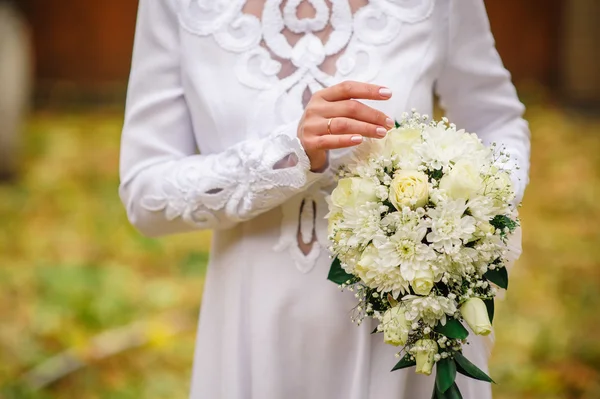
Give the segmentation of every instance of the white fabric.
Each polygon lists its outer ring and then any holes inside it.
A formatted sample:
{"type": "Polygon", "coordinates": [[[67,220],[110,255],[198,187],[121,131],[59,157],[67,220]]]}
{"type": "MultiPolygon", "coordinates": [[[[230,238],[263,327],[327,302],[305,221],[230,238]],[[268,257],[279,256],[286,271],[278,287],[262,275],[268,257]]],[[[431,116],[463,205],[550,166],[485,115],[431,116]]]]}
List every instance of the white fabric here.
{"type": "MultiPolygon", "coordinates": [[[[297,16],[304,0],[141,0],[122,142],[120,194],[131,222],[144,234],[157,236],[205,228],[215,229],[204,293],[191,391],[191,398],[325,399],[430,398],[434,379],[417,377],[412,370],[389,373],[395,362],[394,348],[384,345],[380,335],[370,335],[373,325],[353,326],[348,315],[355,303],[351,293],[342,293],[326,279],[330,261],[327,251],[326,206],[324,198],[331,188],[332,172],[310,173],[309,160],[294,135],[309,93],[348,79],[377,83],[391,88],[394,94],[388,102],[366,102],[397,118],[412,107],[431,115],[435,88],[454,123],[485,138],[505,145],[520,167],[515,183],[520,198],[527,182],[530,134],[522,117],[523,108],[496,52],[482,0],[309,0],[314,12],[308,19],[297,16]],[[311,248],[302,252],[299,241],[311,248]]],[[[489,384],[459,378],[465,399],[485,399],[491,396],[489,384]]],[[[485,370],[488,356],[482,340],[473,338],[466,355],[485,370]]],[[[339,164],[348,150],[331,153],[331,165],[339,164]]]]}

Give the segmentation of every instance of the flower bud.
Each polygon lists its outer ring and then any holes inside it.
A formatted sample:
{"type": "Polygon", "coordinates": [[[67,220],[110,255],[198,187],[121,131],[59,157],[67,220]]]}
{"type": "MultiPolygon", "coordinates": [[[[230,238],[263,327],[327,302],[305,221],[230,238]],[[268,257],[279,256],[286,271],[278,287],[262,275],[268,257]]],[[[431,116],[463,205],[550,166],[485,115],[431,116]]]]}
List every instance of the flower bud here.
{"type": "Polygon", "coordinates": [[[396,306],[387,310],[384,315],[382,321],[382,326],[384,333],[384,343],[397,346],[403,346],[407,342],[410,329],[410,323],[406,320],[404,307],[396,306]]]}
{"type": "Polygon", "coordinates": [[[484,336],[489,335],[492,331],[492,326],[490,322],[486,305],[480,298],[470,298],[462,304],[460,309],[463,317],[471,329],[475,334],[484,336]]]}
{"type": "Polygon", "coordinates": [[[433,367],[435,363],[435,356],[438,352],[438,347],[437,343],[433,340],[429,339],[423,339],[416,342],[415,346],[411,350],[416,359],[416,373],[427,375],[431,375],[433,367]]]}

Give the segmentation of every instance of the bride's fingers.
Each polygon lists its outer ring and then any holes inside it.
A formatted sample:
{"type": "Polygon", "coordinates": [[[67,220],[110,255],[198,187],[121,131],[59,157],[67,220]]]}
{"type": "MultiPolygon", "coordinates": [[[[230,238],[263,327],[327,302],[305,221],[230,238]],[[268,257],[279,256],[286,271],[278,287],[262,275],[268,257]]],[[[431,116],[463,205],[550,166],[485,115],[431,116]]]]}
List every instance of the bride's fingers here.
{"type": "Polygon", "coordinates": [[[327,103],[327,107],[323,111],[324,115],[323,116],[327,118],[334,117],[345,117],[366,122],[372,124],[390,129],[390,128],[394,127],[394,121],[384,113],[380,111],[355,100],[347,100],[331,103],[327,103]]]}
{"type": "Polygon", "coordinates": [[[346,81],[324,89],[318,92],[319,96],[323,99],[330,102],[354,99],[386,100],[390,98],[392,94],[390,89],[386,87],[377,85],[360,82],[350,81],[346,81]]]}
{"type": "Polygon", "coordinates": [[[362,143],[364,139],[362,135],[353,135],[349,134],[345,135],[330,135],[328,134],[323,136],[314,136],[306,140],[312,141],[311,146],[315,149],[321,151],[332,150],[340,148],[352,147],[362,143]]]}
{"type": "Polygon", "coordinates": [[[335,117],[325,121],[329,126],[329,130],[324,129],[325,135],[359,135],[374,138],[380,138],[385,137],[387,130],[385,127],[366,122],[344,117],[335,117]]]}

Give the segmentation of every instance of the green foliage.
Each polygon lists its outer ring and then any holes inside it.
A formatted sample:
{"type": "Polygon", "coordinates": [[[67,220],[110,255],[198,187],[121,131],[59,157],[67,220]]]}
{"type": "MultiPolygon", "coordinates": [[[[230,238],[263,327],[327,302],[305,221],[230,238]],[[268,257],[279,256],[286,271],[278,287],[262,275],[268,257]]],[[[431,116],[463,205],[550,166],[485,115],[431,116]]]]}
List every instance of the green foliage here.
{"type": "Polygon", "coordinates": [[[346,273],[344,269],[342,268],[341,263],[337,257],[333,261],[330,268],[329,273],[327,279],[339,285],[345,284],[356,279],[353,275],[346,273]]]}
{"type": "Polygon", "coordinates": [[[484,372],[466,358],[465,356],[460,353],[455,353],[455,359],[458,372],[471,378],[482,381],[493,383],[494,381],[484,372]]]}
{"type": "Polygon", "coordinates": [[[427,172],[430,181],[436,180],[440,180],[443,176],[443,171],[442,169],[438,169],[436,170],[427,172]]]}
{"type": "Polygon", "coordinates": [[[406,354],[393,368],[391,371],[395,371],[398,370],[412,367],[416,366],[416,360],[412,359],[410,354],[406,354]]]}
{"type": "Polygon", "coordinates": [[[444,392],[442,392],[437,388],[437,384],[434,388],[434,392],[433,399],[462,399],[462,396],[460,391],[456,383],[455,383],[450,386],[448,390],[444,392]]]}
{"type": "Polygon", "coordinates": [[[459,320],[452,318],[448,318],[445,325],[439,324],[435,327],[435,331],[453,339],[466,339],[469,334],[468,330],[465,328],[459,320]]]}
{"type": "Polygon", "coordinates": [[[498,229],[503,230],[507,227],[511,232],[515,230],[518,226],[517,222],[513,220],[507,216],[503,215],[496,215],[491,221],[490,219],[490,223],[494,228],[498,229]]]}
{"type": "Polygon", "coordinates": [[[445,393],[454,383],[456,378],[457,368],[454,359],[446,358],[447,359],[442,359],[436,363],[436,388],[438,392],[445,393]]]}
{"type": "Polygon", "coordinates": [[[495,304],[494,299],[488,299],[484,300],[484,304],[485,303],[490,321],[491,322],[493,323],[495,314],[495,304]]]}
{"type": "Polygon", "coordinates": [[[485,273],[484,277],[501,288],[508,289],[509,280],[508,275],[508,270],[504,267],[497,267],[493,270],[490,270],[485,273]]]}

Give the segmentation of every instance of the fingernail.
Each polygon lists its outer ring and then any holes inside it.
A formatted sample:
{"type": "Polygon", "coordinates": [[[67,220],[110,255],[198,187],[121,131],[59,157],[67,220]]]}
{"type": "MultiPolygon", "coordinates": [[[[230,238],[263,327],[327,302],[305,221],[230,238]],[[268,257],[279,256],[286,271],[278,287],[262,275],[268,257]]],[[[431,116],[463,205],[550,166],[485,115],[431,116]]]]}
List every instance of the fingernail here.
{"type": "Polygon", "coordinates": [[[390,89],[386,88],[382,88],[379,90],[379,94],[384,97],[391,97],[392,93],[392,91],[390,89]]]}
{"type": "Polygon", "coordinates": [[[359,135],[354,135],[356,136],[352,136],[350,140],[354,143],[362,143],[363,139],[363,136],[359,135]]]}
{"type": "Polygon", "coordinates": [[[377,135],[381,137],[385,137],[387,132],[387,130],[386,129],[382,127],[378,127],[376,130],[377,135]]]}
{"type": "Polygon", "coordinates": [[[395,126],[395,122],[390,118],[387,118],[386,121],[386,126],[390,127],[390,128],[395,126]]]}

